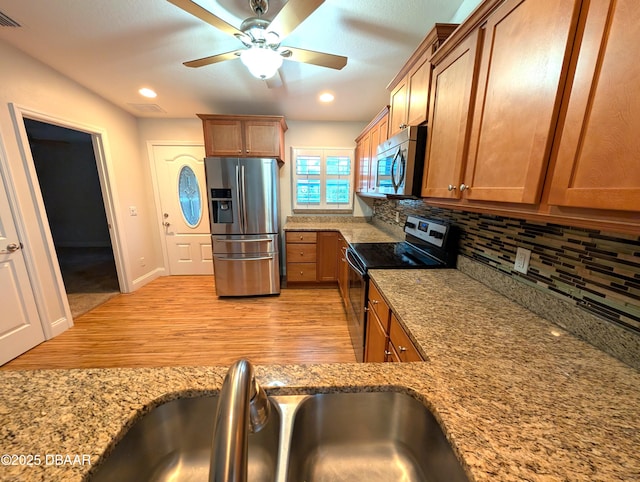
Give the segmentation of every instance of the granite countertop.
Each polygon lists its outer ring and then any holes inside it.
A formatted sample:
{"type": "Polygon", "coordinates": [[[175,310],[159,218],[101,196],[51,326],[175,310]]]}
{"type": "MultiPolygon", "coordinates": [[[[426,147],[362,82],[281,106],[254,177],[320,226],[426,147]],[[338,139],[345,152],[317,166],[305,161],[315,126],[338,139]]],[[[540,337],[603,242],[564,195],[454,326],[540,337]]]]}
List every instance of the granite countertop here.
{"type": "Polygon", "coordinates": [[[640,479],[640,372],[573,336],[457,270],[369,270],[370,275],[426,361],[430,378],[437,384],[437,403],[428,395],[446,426],[448,435],[454,442],[477,480],[534,480],[627,481],[640,479]]]}
{"type": "Polygon", "coordinates": [[[348,243],[387,242],[393,242],[404,241],[404,236],[398,235],[367,222],[365,218],[318,217],[289,217],[283,227],[283,231],[339,231],[348,243]]]}
{"type": "MultiPolygon", "coordinates": [[[[372,277],[427,361],[422,363],[398,363],[266,366],[255,367],[259,381],[272,394],[367,390],[397,390],[407,392],[424,402],[437,416],[473,481],[587,481],[640,480],[640,373],[570,335],[456,270],[371,270],[372,277]]],[[[0,467],[0,481],[82,480],[140,414],[172,398],[214,393],[220,388],[227,367],[192,367],[188,368],[0,371],[0,454],[40,455],[43,462],[40,466],[9,465],[0,467]],[[72,457],[63,465],[45,464],[47,453],[72,457]]]]}

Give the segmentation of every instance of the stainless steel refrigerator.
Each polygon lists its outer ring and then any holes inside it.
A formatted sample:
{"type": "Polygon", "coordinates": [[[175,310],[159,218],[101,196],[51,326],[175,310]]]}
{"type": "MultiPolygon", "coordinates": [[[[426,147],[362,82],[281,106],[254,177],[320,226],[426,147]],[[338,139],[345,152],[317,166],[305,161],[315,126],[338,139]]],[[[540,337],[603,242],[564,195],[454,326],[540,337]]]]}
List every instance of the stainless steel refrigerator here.
{"type": "Polygon", "coordinates": [[[237,296],[280,294],[279,229],[279,185],[277,160],[269,158],[222,158],[206,157],[205,166],[210,206],[210,219],[216,292],[218,296],[237,296]]]}

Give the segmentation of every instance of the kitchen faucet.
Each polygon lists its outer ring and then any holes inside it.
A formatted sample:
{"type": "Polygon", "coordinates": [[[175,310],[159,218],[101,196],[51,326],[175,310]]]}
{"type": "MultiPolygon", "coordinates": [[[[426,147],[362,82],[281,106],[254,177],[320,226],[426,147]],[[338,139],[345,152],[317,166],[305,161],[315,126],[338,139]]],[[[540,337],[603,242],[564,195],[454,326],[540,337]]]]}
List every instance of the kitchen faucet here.
{"type": "Polygon", "coordinates": [[[248,431],[259,432],[267,423],[270,410],[270,402],[265,392],[258,384],[255,378],[254,368],[248,360],[240,359],[230,367],[222,385],[216,414],[209,473],[209,482],[247,482],[248,440],[248,431]]]}

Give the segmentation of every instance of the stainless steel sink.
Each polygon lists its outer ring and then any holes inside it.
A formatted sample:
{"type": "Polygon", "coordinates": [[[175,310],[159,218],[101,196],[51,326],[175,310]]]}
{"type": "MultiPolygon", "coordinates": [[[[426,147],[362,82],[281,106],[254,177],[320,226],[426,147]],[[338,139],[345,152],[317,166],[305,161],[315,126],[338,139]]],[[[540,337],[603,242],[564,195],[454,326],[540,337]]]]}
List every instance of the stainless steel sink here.
{"type": "Polygon", "coordinates": [[[410,396],[400,393],[382,392],[378,393],[338,393],[312,396],[303,401],[298,407],[293,423],[290,445],[287,481],[327,482],[348,481],[445,481],[449,482],[469,481],[437,421],[425,406],[410,396]]]}
{"type": "MultiPolygon", "coordinates": [[[[273,408],[266,427],[261,432],[249,434],[248,480],[288,482],[389,481],[468,482],[466,475],[439,425],[427,407],[409,395],[393,392],[361,392],[269,397],[273,408]]],[[[92,481],[207,481],[217,397],[201,397],[174,400],[158,407],[143,416],[128,432],[97,469],[92,481]]]]}
{"type": "MultiPolygon", "coordinates": [[[[112,452],[100,466],[91,481],[173,481],[208,481],[214,421],[216,411],[217,397],[180,398],[159,406],[143,416],[125,435],[112,452]]],[[[275,481],[280,421],[278,409],[271,411],[270,418],[265,428],[259,432],[249,434],[249,442],[248,479],[252,481],[275,481]]]]}

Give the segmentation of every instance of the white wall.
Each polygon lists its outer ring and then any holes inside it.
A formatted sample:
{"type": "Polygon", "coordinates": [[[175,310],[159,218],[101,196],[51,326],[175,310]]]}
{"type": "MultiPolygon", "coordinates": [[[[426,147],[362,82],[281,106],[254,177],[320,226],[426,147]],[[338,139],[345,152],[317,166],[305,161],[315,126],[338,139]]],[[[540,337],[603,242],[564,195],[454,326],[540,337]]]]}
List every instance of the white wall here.
{"type": "Polygon", "coordinates": [[[0,141],[3,145],[10,173],[10,191],[15,193],[20,223],[24,228],[26,239],[21,240],[33,261],[34,289],[39,292],[42,300],[40,310],[44,323],[50,326],[71,323],[65,317],[65,300],[59,297],[56,275],[52,274],[47,243],[43,241],[38,222],[38,206],[31,192],[26,169],[30,166],[24,164],[17,133],[12,121],[9,104],[13,103],[22,108],[73,126],[91,126],[104,133],[105,152],[112,169],[112,187],[115,203],[115,218],[121,230],[124,268],[128,282],[134,288],[152,277],[154,268],[159,265],[157,239],[151,234],[149,208],[153,206],[153,193],[146,159],[141,156],[136,121],[134,117],[64,76],[4,42],[0,41],[0,70],[2,74],[0,94],[0,141]],[[128,206],[137,206],[139,215],[131,218],[128,213],[128,206]],[[138,261],[142,256],[149,262],[143,268],[138,261]]]}
{"type": "MultiPolygon", "coordinates": [[[[355,149],[355,139],[366,125],[366,122],[319,122],[286,120],[288,128],[285,134],[285,162],[280,172],[281,214],[283,225],[287,216],[292,215],[291,190],[291,147],[351,147],[355,149]]],[[[203,143],[202,121],[194,116],[194,119],[139,119],[140,147],[146,149],[147,141],[189,141],[203,143]]],[[[356,196],[353,216],[370,216],[371,212],[368,206],[356,196]]]]}
{"type": "Polygon", "coordinates": [[[450,21],[452,23],[462,23],[469,15],[483,0],[464,0],[450,21]]]}

